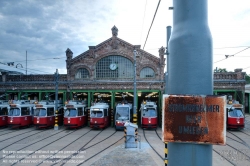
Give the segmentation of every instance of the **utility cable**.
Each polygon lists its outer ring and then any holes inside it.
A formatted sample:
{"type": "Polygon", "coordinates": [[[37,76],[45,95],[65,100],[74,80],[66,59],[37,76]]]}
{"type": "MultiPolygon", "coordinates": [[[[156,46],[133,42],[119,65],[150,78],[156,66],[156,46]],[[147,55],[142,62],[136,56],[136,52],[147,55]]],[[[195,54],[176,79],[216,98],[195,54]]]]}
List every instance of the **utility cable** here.
{"type": "Polygon", "coordinates": [[[160,4],[161,0],[159,0],[155,13],[153,19],[151,23],[151,25],[148,32],[144,45],[143,48],[143,51],[146,44],[150,31],[154,21],[156,14],[158,10],[158,8],[160,4]]]}
{"type": "MultiPolygon", "coordinates": [[[[43,60],[56,59],[61,59],[66,57],[56,57],[54,58],[49,58],[43,59],[39,59],[27,60],[27,61],[32,61],[43,60]]],[[[22,61],[14,61],[17,62],[22,62],[26,61],[26,60],[22,61]]]]}
{"type": "Polygon", "coordinates": [[[230,57],[240,53],[250,48],[250,46],[232,55],[230,55],[224,59],[222,59],[218,61],[214,62],[215,63],[228,59],[230,57]]]}
{"type": "MultiPolygon", "coordinates": [[[[44,71],[37,70],[35,69],[27,68],[27,72],[28,70],[29,72],[35,74],[39,74],[35,72],[32,71],[34,71],[43,72],[44,74],[44,71]]],[[[18,68],[13,66],[13,68],[12,66],[8,66],[8,67],[16,69],[26,71],[26,68],[18,68]]],[[[46,72],[45,73],[51,74],[52,73],[46,72]]],[[[6,66],[7,66],[7,65],[6,64],[6,66]]]]}
{"type": "Polygon", "coordinates": [[[146,0],[145,7],[144,6],[144,11],[143,22],[141,31],[140,42],[141,42],[142,35],[144,23],[145,17],[146,8],[147,4],[147,0],[146,0]]]}

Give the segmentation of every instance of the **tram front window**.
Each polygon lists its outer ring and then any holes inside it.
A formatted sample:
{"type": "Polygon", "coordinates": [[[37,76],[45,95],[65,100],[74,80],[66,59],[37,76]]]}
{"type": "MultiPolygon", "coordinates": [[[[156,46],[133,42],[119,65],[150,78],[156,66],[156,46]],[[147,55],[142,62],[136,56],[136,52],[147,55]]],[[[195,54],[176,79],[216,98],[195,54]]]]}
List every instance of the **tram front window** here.
{"type": "Polygon", "coordinates": [[[44,109],[35,109],[35,116],[43,117],[46,116],[46,109],[42,108],[44,109]]]}
{"type": "Polygon", "coordinates": [[[149,110],[145,110],[143,116],[148,117],[155,117],[156,115],[156,110],[152,109],[147,109],[149,110]]]}
{"type": "Polygon", "coordinates": [[[21,111],[20,110],[19,108],[11,108],[9,112],[9,116],[20,116],[21,111]]]}
{"type": "Polygon", "coordinates": [[[64,116],[67,117],[76,117],[77,115],[77,110],[75,109],[67,109],[65,112],[64,116]]]}
{"type": "Polygon", "coordinates": [[[239,109],[230,109],[229,111],[229,115],[232,117],[244,117],[244,116],[241,110],[239,109]]]}
{"type": "Polygon", "coordinates": [[[101,111],[91,111],[91,113],[90,117],[103,117],[103,112],[101,111]]]}
{"type": "Polygon", "coordinates": [[[116,120],[128,120],[129,118],[129,108],[125,107],[118,107],[116,111],[117,117],[116,115],[116,120]]]}

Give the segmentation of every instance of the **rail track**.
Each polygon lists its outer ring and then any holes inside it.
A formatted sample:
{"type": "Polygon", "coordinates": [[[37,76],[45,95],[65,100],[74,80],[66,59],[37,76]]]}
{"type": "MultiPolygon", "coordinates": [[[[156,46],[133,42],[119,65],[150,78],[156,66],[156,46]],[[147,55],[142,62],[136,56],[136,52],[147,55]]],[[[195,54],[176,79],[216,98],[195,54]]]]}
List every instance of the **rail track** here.
{"type": "Polygon", "coordinates": [[[11,133],[16,132],[18,131],[14,131],[6,130],[2,131],[1,129],[1,132],[2,134],[0,136],[1,136],[11,133]],[[5,131],[9,131],[10,132],[3,133],[2,132],[4,132],[5,131]]]}
{"type": "MultiPolygon", "coordinates": [[[[143,134],[146,141],[156,154],[164,161],[164,159],[157,151],[153,146],[148,140],[145,133],[145,131],[143,128],[143,134]]],[[[156,130],[155,131],[156,133],[156,130]]],[[[160,137],[159,136],[159,138],[160,138],[160,137]]]]}
{"type": "MultiPolygon", "coordinates": [[[[226,131],[231,134],[241,141],[240,143],[239,141],[228,136],[227,137],[235,141],[236,142],[237,142],[249,148],[250,150],[250,148],[249,144],[237,135],[234,133],[230,131],[226,131]]],[[[243,133],[245,134],[244,131],[243,133]]],[[[241,130],[240,132],[242,132],[241,130]]],[[[247,135],[248,135],[248,134],[247,133],[247,135]]],[[[250,136],[250,135],[249,134],[249,136],[250,136]]]]}
{"type": "MultiPolygon", "coordinates": [[[[14,151],[20,151],[37,143],[49,138],[62,132],[66,130],[61,130],[63,131],[60,131],[54,134],[52,134],[44,138],[34,142],[23,147],[17,150],[14,151]]],[[[22,141],[20,140],[15,142],[14,142],[11,144],[1,149],[1,150],[6,148],[7,147],[8,147],[15,144],[17,142],[22,141]]],[[[12,153],[7,153],[9,154],[4,157],[0,158],[1,159],[5,158],[13,154],[14,154],[14,152],[12,153]]],[[[43,146],[43,147],[47,146],[53,142],[55,141],[52,141],[52,142],[43,146]]],[[[59,138],[56,140],[60,139],[61,139],[61,138],[66,136],[66,135],[64,136],[63,136],[60,138],[59,138]]],[[[17,161],[20,161],[25,158],[22,158],[17,161]]],[[[33,153],[31,153],[26,156],[29,156],[31,154],[33,153]]],[[[72,133],[71,131],[69,134],[66,134],[68,135],[72,133]]],[[[40,131],[43,132],[45,131],[40,131]]],[[[31,141],[26,141],[29,142],[31,141]]]]}
{"type": "MultiPolygon", "coordinates": [[[[104,131],[105,130],[100,130],[97,134],[88,141],[81,147],[77,150],[76,149],[77,152],[84,151],[85,146],[91,142],[92,141],[94,141],[92,140],[98,136],[98,135],[104,131]]],[[[78,155],[78,153],[74,153],[70,156],[72,157],[63,158],[65,159],[59,161],[61,164],[61,166],[63,165],[68,161],[74,156],[78,155]]],[[[53,165],[52,163],[52,166],[57,164],[58,163],[54,163],[53,165]]]]}
{"type": "MultiPolygon", "coordinates": [[[[10,139],[12,139],[16,137],[20,136],[27,133],[30,133],[32,131],[26,131],[28,132],[18,133],[17,135],[9,137],[10,138],[7,138],[0,140],[0,142],[2,142],[6,141],[10,139]]],[[[17,142],[29,137],[28,135],[27,137],[25,137],[17,141],[17,142]]],[[[8,132],[10,133],[6,133],[1,135],[0,136],[5,135],[13,132],[8,132]]],[[[34,135],[38,133],[39,133],[41,132],[36,132],[35,134],[30,135],[30,136],[34,135]]],[[[32,132],[35,131],[34,129],[32,132]]],[[[15,130],[14,132],[16,132],[15,130]]],[[[42,132],[44,131],[40,131],[42,132]]],[[[1,150],[1,149],[0,148],[0,150],[1,150]]]]}
{"type": "MultiPolygon", "coordinates": [[[[47,146],[50,145],[56,141],[57,141],[71,134],[77,130],[74,130],[74,131],[67,133],[69,134],[64,135],[53,141],[49,143],[46,143],[48,144],[42,146],[41,148],[37,149],[31,153],[30,153],[25,156],[29,156],[33,154],[37,151],[38,151],[47,146]]],[[[16,151],[19,151],[38,142],[42,142],[41,141],[53,136],[58,134],[66,130],[63,130],[59,132],[49,136],[41,140],[35,142],[22,148],[16,151]]],[[[24,157],[20,159],[16,162],[11,165],[12,166],[18,163],[26,158],[27,157],[24,157]]]]}
{"type": "MultiPolygon", "coordinates": [[[[88,131],[87,132],[83,134],[79,137],[73,141],[71,142],[70,142],[62,148],[58,150],[58,152],[56,152],[50,155],[54,156],[60,152],[61,151],[63,150],[72,144],[76,141],[78,140],[90,132],[92,130],[90,130],[88,131]]],[[[44,164],[44,161],[52,159],[49,157],[47,158],[46,158],[39,163],[38,162],[37,166],[42,164],[43,162],[44,164]]],[[[54,157],[53,160],[55,159],[54,157]]]]}
{"type": "MultiPolygon", "coordinates": [[[[79,166],[85,163],[89,160],[93,158],[106,150],[110,148],[124,138],[125,137],[122,137],[113,143],[109,145],[103,149],[91,156],[82,162],[77,165],[78,166],[79,166]]],[[[86,149],[91,148],[89,147],[93,147],[91,146],[86,148],[86,149]]],[[[99,143],[104,141],[105,140],[99,142],[99,143]]],[[[106,137],[105,141],[107,139],[106,137]]]]}
{"type": "MultiPolygon", "coordinates": [[[[14,142],[13,142],[10,144],[0,149],[0,151],[7,148],[8,147],[15,144],[16,143],[26,139],[32,136],[36,136],[35,135],[43,132],[45,131],[40,131],[42,132],[38,132],[27,136],[14,142]]],[[[7,139],[12,139],[10,138],[6,139],[0,141],[2,142],[9,140],[7,139]]],[[[14,137],[16,137],[15,135],[14,137]]],[[[1,158],[0,157],[0,159],[1,159],[1,158]]]]}

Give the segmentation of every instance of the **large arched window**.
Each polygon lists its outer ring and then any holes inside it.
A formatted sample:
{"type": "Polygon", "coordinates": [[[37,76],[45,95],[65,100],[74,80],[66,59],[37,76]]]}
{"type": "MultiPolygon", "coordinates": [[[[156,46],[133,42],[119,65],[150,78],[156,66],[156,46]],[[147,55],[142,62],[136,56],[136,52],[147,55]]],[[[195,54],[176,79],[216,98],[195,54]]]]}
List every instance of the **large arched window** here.
{"type": "Polygon", "coordinates": [[[112,55],[103,58],[99,60],[96,64],[95,77],[101,79],[109,79],[116,78],[123,79],[133,78],[133,74],[134,70],[133,63],[128,59],[122,56],[116,55],[112,55]]]}
{"type": "Polygon", "coordinates": [[[155,78],[155,73],[153,69],[148,67],[146,67],[142,69],[140,73],[140,78],[155,78]]]}
{"type": "Polygon", "coordinates": [[[89,78],[89,71],[85,68],[82,68],[78,69],[75,75],[75,77],[76,79],[89,78]]]}

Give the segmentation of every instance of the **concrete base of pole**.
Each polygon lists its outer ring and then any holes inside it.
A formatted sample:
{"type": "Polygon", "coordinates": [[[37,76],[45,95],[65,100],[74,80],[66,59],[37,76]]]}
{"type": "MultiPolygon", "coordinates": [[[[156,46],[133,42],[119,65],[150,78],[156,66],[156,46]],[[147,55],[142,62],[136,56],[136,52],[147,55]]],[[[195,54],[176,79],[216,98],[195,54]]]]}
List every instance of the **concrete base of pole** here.
{"type": "Polygon", "coordinates": [[[168,146],[168,148],[170,152],[168,154],[168,165],[171,166],[196,166],[211,166],[212,164],[212,145],[194,144],[187,143],[189,144],[181,143],[170,143],[169,141],[168,146]]]}
{"type": "Polygon", "coordinates": [[[59,130],[59,126],[54,126],[54,130],[59,130]]]}

